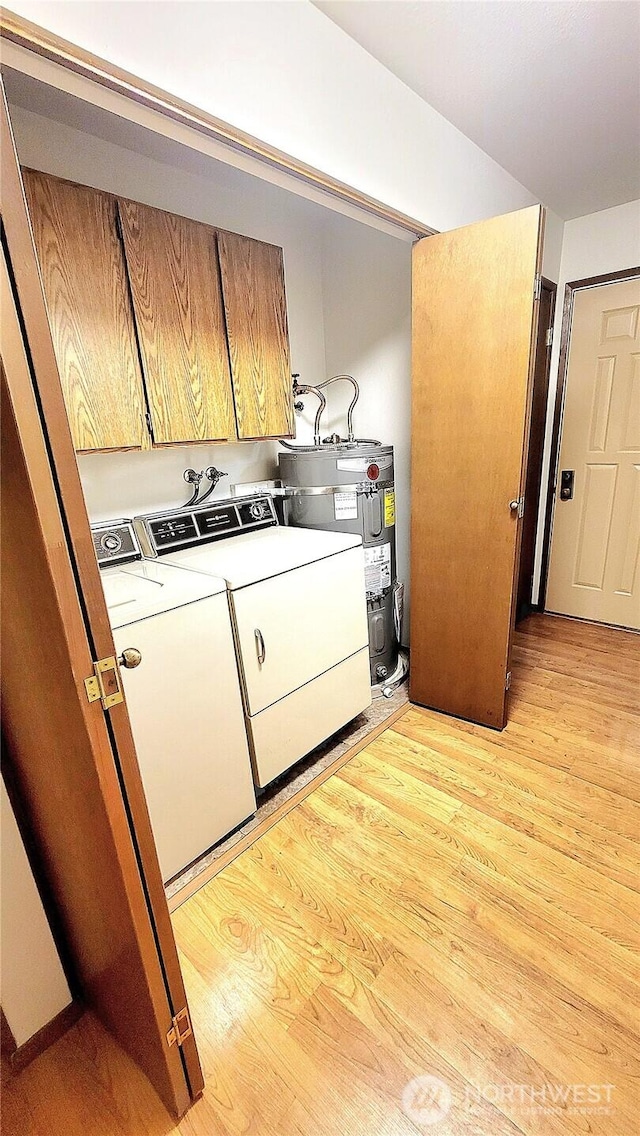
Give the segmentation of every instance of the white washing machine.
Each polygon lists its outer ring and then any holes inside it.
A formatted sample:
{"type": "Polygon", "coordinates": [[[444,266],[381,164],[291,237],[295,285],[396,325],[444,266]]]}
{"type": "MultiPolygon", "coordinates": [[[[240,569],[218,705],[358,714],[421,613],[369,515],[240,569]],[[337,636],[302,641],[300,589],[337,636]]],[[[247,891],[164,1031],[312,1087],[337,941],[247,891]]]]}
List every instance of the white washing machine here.
{"type": "Polygon", "coordinates": [[[255,812],[256,803],[225,580],[143,558],[131,522],[122,519],[91,527],[117,653],[124,656],[122,678],[163,879],[167,882],[255,812]]]}
{"type": "Polygon", "coordinates": [[[264,787],[371,704],[363,550],[360,535],[279,526],[271,497],[265,496],[227,500],[208,506],[135,518],[144,553],[162,557],[162,563],[224,578],[228,587],[243,688],[245,712],[256,785],[264,787]]]}

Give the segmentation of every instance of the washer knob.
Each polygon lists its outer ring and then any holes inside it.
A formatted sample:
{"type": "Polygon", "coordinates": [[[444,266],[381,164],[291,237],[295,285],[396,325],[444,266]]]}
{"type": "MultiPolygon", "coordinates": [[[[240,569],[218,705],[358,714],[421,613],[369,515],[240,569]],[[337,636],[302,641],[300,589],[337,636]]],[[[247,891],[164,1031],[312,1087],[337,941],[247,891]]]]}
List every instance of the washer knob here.
{"type": "Polygon", "coordinates": [[[264,503],[257,501],[251,505],[249,510],[250,514],[254,519],[259,520],[263,518],[266,514],[266,509],[264,503]]]}

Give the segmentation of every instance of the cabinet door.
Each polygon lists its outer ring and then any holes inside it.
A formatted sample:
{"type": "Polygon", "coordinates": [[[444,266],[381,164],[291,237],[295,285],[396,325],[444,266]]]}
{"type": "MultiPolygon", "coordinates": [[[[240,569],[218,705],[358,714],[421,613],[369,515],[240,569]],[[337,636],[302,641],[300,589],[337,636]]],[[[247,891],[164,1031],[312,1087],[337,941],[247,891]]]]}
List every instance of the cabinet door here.
{"type": "Polygon", "coordinates": [[[359,546],[232,592],[232,601],[241,656],[248,712],[254,715],[368,645],[368,633],[365,595],[363,550],[359,546]]]}
{"type": "Polygon", "coordinates": [[[238,438],[294,436],[293,402],[282,248],[227,232],[218,232],[218,243],[238,432],[238,438]]]}
{"type": "Polygon", "coordinates": [[[507,677],[516,600],[521,523],[518,502],[525,487],[532,381],[532,352],[537,328],[536,275],[540,263],[542,228],[541,207],[534,207],[420,240],[413,249],[413,359],[412,478],[414,501],[411,517],[411,701],[500,729],[505,723],[507,677]]]}
{"type": "Polygon", "coordinates": [[[235,439],[236,432],[217,258],[215,231],[205,225],[131,201],[119,201],[120,219],[152,421],[154,443],[202,442],[235,439]]]}
{"type": "Polygon", "coordinates": [[[145,418],[146,406],[136,344],[122,247],[117,235],[115,200],[106,194],[33,171],[24,171],[24,182],[57,360],[75,448],[80,451],[124,448],[145,449],[151,444],[145,418]]]}

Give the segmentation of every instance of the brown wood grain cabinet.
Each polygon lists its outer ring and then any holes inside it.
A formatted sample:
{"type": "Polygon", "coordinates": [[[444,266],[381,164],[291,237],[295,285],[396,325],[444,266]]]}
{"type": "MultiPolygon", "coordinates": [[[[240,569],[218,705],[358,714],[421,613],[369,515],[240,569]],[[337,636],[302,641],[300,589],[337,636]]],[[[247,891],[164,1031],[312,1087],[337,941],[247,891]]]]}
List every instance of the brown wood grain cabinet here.
{"type": "Polygon", "coordinates": [[[78,451],[119,449],[293,436],[294,424],[283,257],[282,248],[227,232],[219,232],[211,226],[34,171],[23,171],[51,326],[74,443],[78,451]]]}
{"type": "Polygon", "coordinates": [[[130,448],[147,449],[151,443],[145,416],[146,404],[130,303],[123,249],[117,235],[115,219],[116,201],[107,194],[32,171],[24,171],[24,182],[54,344],[75,448],[80,451],[130,448]]]}
{"type": "Polygon", "coordinates": [[[239,439],[291,436],[295,433],[294,422],[283,256],[282,248],[228,232],[218,232],[218,243],[238,432],[239,439]]]}
{"type": "Polygon", "coordinates": [[[134,202],[121,200],[118,204],[135,317],[152,422],[153,437],[155,444],[236,439],[236,432],[227,343],[219,275],[215,231],[203,224],[134,202]]]}

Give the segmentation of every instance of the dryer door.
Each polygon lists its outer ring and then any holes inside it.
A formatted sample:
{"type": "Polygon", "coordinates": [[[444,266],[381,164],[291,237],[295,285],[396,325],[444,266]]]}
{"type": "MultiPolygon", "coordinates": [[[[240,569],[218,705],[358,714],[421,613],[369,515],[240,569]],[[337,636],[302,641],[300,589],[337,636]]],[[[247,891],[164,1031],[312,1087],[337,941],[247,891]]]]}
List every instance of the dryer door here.
{"type": "Polygon", "coordinates": [[[235,591],[232,598],[244,677],[248,714],[254,715],[334,666],[367,645],[368,637],[362,547],[356,547],[235,591]]]}

